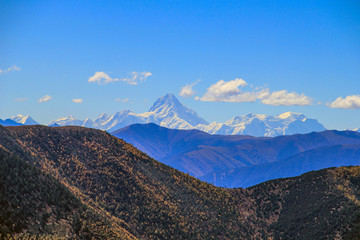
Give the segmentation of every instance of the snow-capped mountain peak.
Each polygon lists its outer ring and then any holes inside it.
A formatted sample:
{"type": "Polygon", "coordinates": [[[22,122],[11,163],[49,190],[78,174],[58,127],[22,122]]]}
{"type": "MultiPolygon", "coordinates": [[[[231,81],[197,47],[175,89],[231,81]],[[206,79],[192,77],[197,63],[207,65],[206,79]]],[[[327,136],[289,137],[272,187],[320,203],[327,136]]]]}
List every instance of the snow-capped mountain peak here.
{"type": "Polygon", "coordinates": [[[116,112],[114,116],[112,117],[116,117],[114,118],[126,115],[129,115],[127,114],[134,112],[128,109],[125,110],[121,110],[120,112],[116,112]]]}
{"type": "Polygon", "coordinates": [[[95,125],[96,124],[100,124],[100,125],[108,121],[111,117],[112,116],[106,113],[104,113],[102,114],[97,118],[94,120],[95,125]]]}
{"type": "Polygon", "coordinates": [[[63,119],[70,119],[74,120],[75,118],[73,117],[75,116],[69,115],[63,119]]]}
{"type": "Polygon", "coordinates": [[[208,122],[197,115],[196,112],[182,104],[172,93],[169,93],[164,96],[157,99],[149,110],[149,112],[153,112],[156,115],[160,122],[166,119],[167,122],[171,122],[173,118],[177,118],[185,121],[189,124],[194,127],[200,124],[208,124],[208,122]]]}
{"type": "Polygon", "coordinates": [[[49,126],[57,125],[60,126],[66,126],[70,125],[75,126],[82,126],[84,122],[84,121],[76,119],[71,115],[66,116],[68,117],[62,117],[50,122],[48,125],[49,126]]]}
{"type": "Polygon", "coordinates": [[[250,114],[245,114],[247,115],[233,117],[233,118],[225,122],[225,124],[231,126],[238,125],[242,125],[249,122],[253,121],[254,119],[258,119],[262,120],[268,117],[269,116],[264,114],[260,114],[248,113],[250,114]]]}
{"type": "Polygon", "coordinates": [[[164,96],[157,99],[149,110],[149,112],[152,112],[161,114],[165,114],[172,111],[176,112],[185,110],[191,110],[186,107],[186,106],[179,102],[177,98],[171,93],[169,93],[164,96]]]}
{"type": "Polygon", "coordinates": [[[291,112],[286,112],[284,113],[283,113],[277,116],[279,118],[283,119],[300,120],[304,120],[302,119],[306,118],[304,114],[291,112]]]}
{"type": "Polygon", "coordinates": [[[18,116],[14,116],[10,118],[12,120],[17,123],[23,124],[26,125],[36,125],[40,123],[37,123],[34,119],[27,115],[28,116],[24,116],[20,114],[16,115],[18,116]]]}
{"type": "Polygon", "coordinates": [[[357,128],[353,129],[347,129],[347,131],[351,131],[360,132],[360,128],[357,128]]]}
{"type": "Polygon", "coordinates": [[[103,119],[109,117],[110,115],[106,113],[102,113],[98,118],[99,119],[103,119]]]}

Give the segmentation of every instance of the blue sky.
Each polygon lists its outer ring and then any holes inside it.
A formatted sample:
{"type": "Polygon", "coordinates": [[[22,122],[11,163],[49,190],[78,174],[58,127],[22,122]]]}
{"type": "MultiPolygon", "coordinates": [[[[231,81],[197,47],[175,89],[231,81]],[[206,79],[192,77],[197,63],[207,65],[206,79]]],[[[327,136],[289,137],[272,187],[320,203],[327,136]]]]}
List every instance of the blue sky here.
{"type": "Polygon", "coordinates": [[[17,114],[30,115],[41,124],[70,114],[80,119],[95,118],[103,112],[114,113],[123,109],[131,109],[138,113],[145,112],[157,98],[170,92],[208,121],[224,122],[236,115],[242,115],[250,112],[276,115],[287,111],[300,112],[311,118],[316,118],[329,129],[360,128],[360,1],[354,1],[44,1],[0,1],[0,118],[4,119],[17,114]]]}

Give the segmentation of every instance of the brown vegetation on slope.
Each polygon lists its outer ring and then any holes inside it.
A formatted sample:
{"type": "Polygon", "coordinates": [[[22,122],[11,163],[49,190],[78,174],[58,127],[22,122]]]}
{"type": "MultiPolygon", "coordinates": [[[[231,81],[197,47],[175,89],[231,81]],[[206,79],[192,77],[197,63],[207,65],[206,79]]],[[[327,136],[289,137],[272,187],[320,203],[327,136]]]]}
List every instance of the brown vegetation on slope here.
{"type": "Polygon", "coordinates": [[[17,155],[27,162],[34,164],[38,169],[55,177],[88,206],[104,216],[114,219],[132,234],[141,239],[264,239],[268,238],[283,239],[289,238],[308,239],[318,237],[320,233],[326,239],[332,239],[335,235],[353,234],[357,227],[352,227],[359,219],[359,184],[360,174],[358,168],[331,169],[307,174],[301,177],[271,181],[246,189],[228,189],[218,188],[189,176],[152,159],[132,146],[102,131],[77,127],[50,128],[41,126],[0,127],[0,146],[17,155]],[[351,178],[350,183],[344,180],[346,170],[351,178]],[[337,210],[342,205],[347,211],[337,210]]]}

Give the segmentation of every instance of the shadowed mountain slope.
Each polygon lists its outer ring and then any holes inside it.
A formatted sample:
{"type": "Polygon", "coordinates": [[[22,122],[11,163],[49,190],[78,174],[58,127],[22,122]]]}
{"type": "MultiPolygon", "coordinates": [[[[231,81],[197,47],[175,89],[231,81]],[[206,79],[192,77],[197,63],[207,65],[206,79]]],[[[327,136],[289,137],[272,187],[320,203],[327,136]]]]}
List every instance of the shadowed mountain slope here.
{"type": "Polygon", "coordinates": [[[0,119],[0,125],[5,126],[20,126],[24,124],[18,123],[10,119],[6,119],[4,120],[0,119]]]}
{"type": "Polygon", "coordinates": [[[218,135],[213,135],[197,130],[179,130],[162,127],[153,123],[147,124],[134,124],[113,132],[111,134],[134,145],[140,150],[145,152],[155,159],[164,159],[171,156],[188,151],[199,145],[219,146],[234,145],[240,142],[247,142],[247,140],[257,139],[251,136],[237,135],[232,136],[218,135]]]}
{"type": "Polygon", "coordinates": [[[238,187],[236,186],[248,187],[272,179],[296,176],[310,171],[319,170],[324,168],[354,165],[360,165],[360,144],[349,144],[347,145],[337,145],[329,146],[313,149],[296,154],[283,160],[270,163],[232,169],[228,171],[216,171],[210,174],[203,176],[202,179],[208,182],[213,182],[216,186],[238,187]]]}
{"type": "Polygon", "coordinates": [[[358,231],[360,186],[360,167],[329,169],[311,173],[296,178],[282,179],[261,184],[248,189],[229,189],[219,188],[200,181],[152,159],[132,146],[102,131],[77,127],[62,127],[52,128],[41,126],[22,126],[20,127],[0,127],[0,144],[3,148],[42,171],[55,177],[84,203],[95,210],[123,223],[124,228],[139,239],[264,239],[278,237],[294,236],[293,239],[316,239],[318,235],[322,234],[319,239],[333,239],[337,235],[351,238],[358,231]],[[318,219],[319,223],[313,228],[313,219],[318,219]],[[295,214],[298,218],[294,219],[295,214]]]}
{"type": "MultiPolygon", "coordinates": [[[[216,184],[219,182],[210,176],[215,173],[218,175],[223,173],[227,176],[233,169],[245,167],[248,168],[252,166],[266,164],[286,159],[297,154],[313,149],[342,144],[360,144],[360,133],[349,131],[333,131],[315,132],[307,134],[299,134],[288,136],[281,136],[273,138],[257,138],[249,136],[217,135],[212,135],[195,130],[179,130],[169,129],[152,124],[135,124],[111,133],[117,137],[123,139],[158,160],[181,171],[188,172],[192,175],[199,178],[216,184]]],[[[337,166],[328,161],[323,164],[323,168],[328,167],[337,166]]],[[[273,178],[282,177],[286,175],[275,176],[277,173],[281,174],[282,170],[280,171],[274,173],[273,178]]],[[[225,186],[238,187],[244,185],[236,185],[235,182],[225,186]]],[[[240,177],[239,183],[245,179],[245,177],[240,177]]],[[[307,168],[308,171],[318,169],[307,168]]],[[[237,175],[232,175],[234,180],[237,175]]],[[[262,175],[260,171],[257,175],[262,175]]],[[[287,165],[283,170],[286,171],[287,165]]]]}

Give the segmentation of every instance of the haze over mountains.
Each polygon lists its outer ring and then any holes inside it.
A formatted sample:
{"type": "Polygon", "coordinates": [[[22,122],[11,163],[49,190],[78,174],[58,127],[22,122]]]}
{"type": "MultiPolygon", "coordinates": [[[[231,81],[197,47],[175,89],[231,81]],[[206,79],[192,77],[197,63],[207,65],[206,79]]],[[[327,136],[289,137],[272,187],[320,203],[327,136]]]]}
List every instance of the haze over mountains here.
{"type": "Polygon", "coordinates": [[[309,171],[330,167],[353,165],[360,165],[360,133],[352,131],[327,131],[276,137],[272,138],[263,137],[259,138],[245,135],[238,136],[226,135],[212,135],[196,130],[178,130],[165,128],[154,124],[135,124],[111,133],[117,137],[123,139],[154,158],[181,171],[189,173],[193,176],[219,186],[234,187],[246,187],[275,178],[296,176],[309,171]]]}
{"type": "Polygon", "coordinates": [[[201,179],[205,181],[213,183],[218,186],[235,187],[248,187],[263,182],[274,179],[298,176],[304,173],[331,167],[352,166],[356,166],[360,164],[360,144],[341,144],[337,145],[316,148],[295,154],[291,156],[275,162],[267,163],[245,167],[240,167],[232,169],[226,171],[222,170],[217,170],[209,174],[203,176],[201,179]]]}
{"type": "MultiPolygon", "coordinates": [[[[288,135],[300,133],[306,133],[325,130],[324,126],[314,119],[309,119],[304,114],[288,112],[275,116],[271,116],[263,114],[255,114],[251,113],[243,116],[237,116],[223,123],[219,123],[215,122],[209,123],[204,119],[198,116],[196,112],[190,109],[180,102],[173,94],[170,93],[156,100],[148,112],[139,114],[129,110],[123,110],[112,115],[104,113],[94,120],[89,119],[81,120],[75,118],[71,116],[60,118],[50,122],[47,126],[81,126],[105,130],[111,132],[130,125],[138,123],[154,123],[161,126],[174,129],[197,129],[211,134],[234,135],[269,136],[288,135]]],[[[31,117],[19,115],[11,118],[15,122],[26,125],[38,124],[31,117]]]]}

